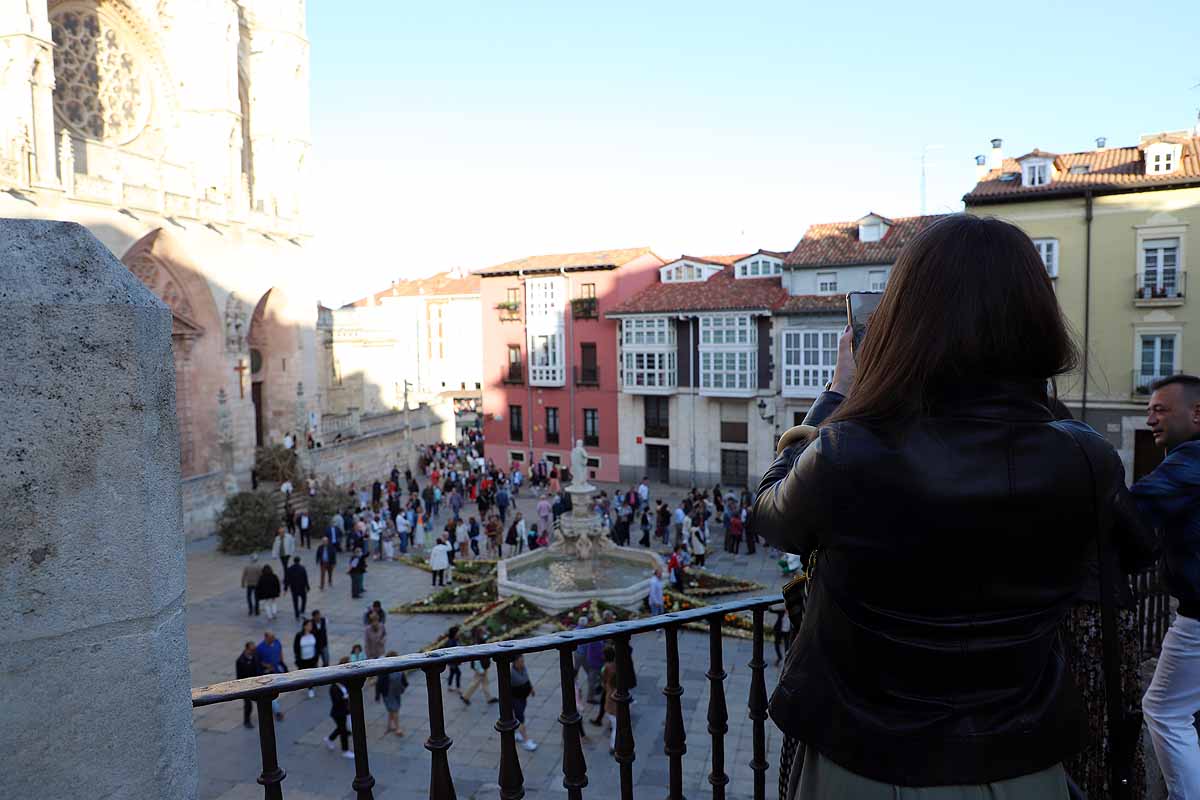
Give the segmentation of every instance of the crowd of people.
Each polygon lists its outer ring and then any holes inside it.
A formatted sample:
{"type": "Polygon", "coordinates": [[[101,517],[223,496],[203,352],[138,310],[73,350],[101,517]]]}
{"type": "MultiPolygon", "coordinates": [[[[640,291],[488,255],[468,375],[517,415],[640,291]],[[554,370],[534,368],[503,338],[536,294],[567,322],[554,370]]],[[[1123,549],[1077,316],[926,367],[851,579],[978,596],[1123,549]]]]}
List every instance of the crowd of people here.
{"type": "MultiPolygon", "coordinates": [[[[329,622],[319,610],[307,611],[308,596],[314,589],[301,553],[309,550],[317,575],[317,593],[331,589],[339,568],[348,575],[352,600],[364,597],[370,563],[412,556],[427,559],[433,586],[444,586],[457,560],[504,558],[551,544],[557,518],[572,511],[569,469],[543,460],[526,467],[519,463],[501,466],[483,456],[480,437],[470,434],[456,445],[443,443],[418,447],[416,469],[395,469],[368,485],[351,484],[346,490],[343,508],[326,520],[312,519],[307,509],[293,510],[290,492],[285,492],[285,524],[278,527],[267,559],[255,553],[243,568],[241,581],[246,593],[247,613],[277,623],[280,598],[290,594],[296,629],[290,660],[296,670],[330,665],[329,622]],[[528,520],[516,505],[523,492],[536,503],[528,520]]],[[[689,566],[702,567],[710,551],[710,529],[722,528],[726,553],[755,552],[757,543],[743,532],[752,496],[748,489],[692,489],[674,504],[652,496],[646,478],[619,492],[598,491],[589,510],[616,544],[628,546],[639,529],[637,545],[648,548],[666,547],[672,552],[666,570],[655,569],[647,600],[652,613],[663,613],[665,585],[683,589],[689,566]]],[[[615,654],[611,642],[579,646],[575,660],[579,705],[592,704],[597,709],[591,723],[608,726],[610,749],[615,739],[615,654]]],[[[336,663],[348,663],[397,653],[388,647],[387,614],[378,600],[362,613],[360,638],[336,663]]],[[[259,643],[247,642],[235,665],[238,678],[284,672],[291,668],[281,641],[268,629],[259,643]]],[[[478,692],[490,703],[498,702],[490,684],[490,660],[469,661],[467,686],[463,686],[463,667],[450,667],[446,687],[467,705],[478,692]]],[[[536,690],[522,659],[510,667],[517,741],[529,751],[539,746],[525,730],[524,707],[536,690]]],[[[337,683],[329,687],[330,716],[335,726],[324,741],[351,758],[347,686],[337,683]]],[[[399,672],[374,681],[374,698],[387,709],[387,733],[404,736],[397,717],[408,678],[399,672]]],[[[447,633],[447,647],[487,642],[483,627],[461,632],[456,626],[447,633]]],[[[243,725],[252,728],[253,704],[245,703],[243,725]]],[[[579,628],[613,621],[579,619],[579,628]]],[[[284,715],[276,700],[272,709],[280,722],[284,715]]]]}

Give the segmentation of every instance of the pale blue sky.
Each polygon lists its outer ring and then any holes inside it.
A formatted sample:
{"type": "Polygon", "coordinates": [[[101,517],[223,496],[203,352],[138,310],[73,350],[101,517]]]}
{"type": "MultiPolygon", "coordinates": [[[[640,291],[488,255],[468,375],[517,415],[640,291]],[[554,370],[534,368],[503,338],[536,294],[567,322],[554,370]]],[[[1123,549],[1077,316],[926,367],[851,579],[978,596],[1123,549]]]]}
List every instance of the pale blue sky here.
{"type": "Polygon", "coordinates": [[[920,213],[920,155],[925,145],[943,145],[928,154],[928,211],[960,210],[960,197],[974,185],[974,155],[987,152],[989,138],[1002,137],[1009,156],[1037,148],[1059,152],[1086,149],[1102,134],[1112,145],[1133,144],[1141,133],[1191,127],[1200,104],[1200,12],[1194,2],[1130,2],[980,4],[645,2],[409,2],[309,0],[313,133],[316,161],[313,190],[322,300],[335,304],[384,287],[394,277],[415,277],[459,265],[472,269],[535,253],[649,245],[664,257],[792,248],[809,223],[856,218],[869,210],[892,216],[920,213]]]}

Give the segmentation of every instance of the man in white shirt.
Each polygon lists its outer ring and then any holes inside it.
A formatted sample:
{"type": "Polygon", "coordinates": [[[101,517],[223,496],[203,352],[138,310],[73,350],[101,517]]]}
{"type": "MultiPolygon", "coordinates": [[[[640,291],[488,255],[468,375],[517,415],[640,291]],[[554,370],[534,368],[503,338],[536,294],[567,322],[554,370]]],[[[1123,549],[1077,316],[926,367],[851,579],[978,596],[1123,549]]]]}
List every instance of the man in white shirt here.
{"type": "Polygon", "coordinates": [[[374,513],[369,514],[368,533],[371,548],[375,555],[375,560],[382,560],[382,533],[384,525],[377,517],[374,513]]]}
{"type": "Polygon", "coordinates": [[[445,573],[449,566],[449,546],[439,537],[436,544],[431,549],[429,559],[430,568],[432,572],[432,586],[445,586],[445,573]]]}
{"type": "Polygon", "coordinates": [[[662,579],[662,571],[660,567],[656,567],[650,579],[648,598],[648,602],[651,616],[660,615],[664,613],[664,589],[662,579]]]}
{"type": "Polygon", "coordinates": [[[649,496],[648,478],[644,475],[637,489],[638,502],[639,502],[638,510],[642,510],[648,508],[649,496]]]}

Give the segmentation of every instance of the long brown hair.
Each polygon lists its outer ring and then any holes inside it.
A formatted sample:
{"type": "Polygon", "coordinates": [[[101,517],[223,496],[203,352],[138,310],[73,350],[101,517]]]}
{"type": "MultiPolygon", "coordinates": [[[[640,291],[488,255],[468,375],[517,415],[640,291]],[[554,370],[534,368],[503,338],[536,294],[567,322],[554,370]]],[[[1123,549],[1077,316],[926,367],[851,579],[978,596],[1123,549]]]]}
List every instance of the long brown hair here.
{"type": "Polygon", "coordinates": [[[940,388],[981,379],[1044,381],[1074,369],[1079,355],[1040,256],[1027,235],[1014,225],[995,219],[956,214],[939,220],[917,235],[902,251],[894,266],[883,298],[873,315],[857,355],[858,369],[851,393],[828,422],[852,419],[883,427],[902,423],[923,413],[940,388]]]}

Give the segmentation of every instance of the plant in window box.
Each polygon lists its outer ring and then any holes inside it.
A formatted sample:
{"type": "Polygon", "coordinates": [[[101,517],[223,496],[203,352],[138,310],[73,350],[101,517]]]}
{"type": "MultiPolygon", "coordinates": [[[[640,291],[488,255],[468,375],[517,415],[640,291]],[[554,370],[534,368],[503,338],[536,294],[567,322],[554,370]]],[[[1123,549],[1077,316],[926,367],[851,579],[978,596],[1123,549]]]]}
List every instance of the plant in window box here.
{"type": "Polygon", "coordinates": [[[580,318],[594,318],[598,317],[598,303],[595,297],[572,298],[571,303],[573,316],[580,318]]]}
{"type": "Polygon", "coordinates": [[[496,304],[495,308],[500,311],[506,312],[510,314],[514,314],[518,312],[520,308],[520,301],[505,300],[496,304]]]}

